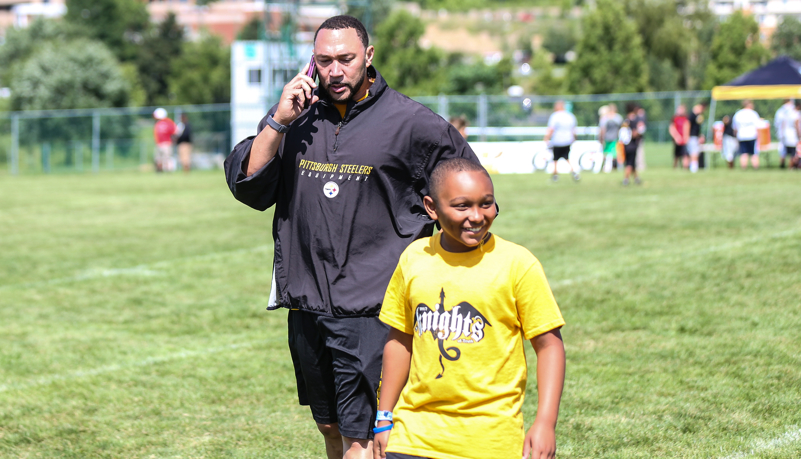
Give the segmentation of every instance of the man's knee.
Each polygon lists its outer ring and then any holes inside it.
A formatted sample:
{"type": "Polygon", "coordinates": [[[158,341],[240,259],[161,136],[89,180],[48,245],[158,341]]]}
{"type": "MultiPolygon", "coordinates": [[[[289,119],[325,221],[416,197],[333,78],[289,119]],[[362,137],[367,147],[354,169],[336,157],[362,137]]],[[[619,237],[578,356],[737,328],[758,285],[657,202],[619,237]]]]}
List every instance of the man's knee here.
{"type": "Polygon", "coordinates": [[[341,438],[341,435],[337,423],[325,424],[317,423],[317,427],[321,434],[327,439],[333,440],[337,440],[341,438]]]}

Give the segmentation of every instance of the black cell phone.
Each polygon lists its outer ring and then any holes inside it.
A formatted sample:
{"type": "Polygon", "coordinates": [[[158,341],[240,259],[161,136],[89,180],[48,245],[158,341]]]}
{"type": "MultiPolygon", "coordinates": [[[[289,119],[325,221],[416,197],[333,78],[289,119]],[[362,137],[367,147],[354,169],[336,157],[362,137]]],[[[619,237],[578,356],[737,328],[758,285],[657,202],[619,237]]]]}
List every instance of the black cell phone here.
{"type": "MultiPolygon", "coordinates": [[[[317,74],[316,61],[315,63],[314,55],[312,55],[309,63],[309,67],[307,71],[306,76],[310,77],[312,80],[316,80],[318,75],[317,74]]],[[[310,98],[307,98],[304,105],[304,109],[308,108],[310,104],[311,97],[313,97],[313,93],[310,98]]]]}

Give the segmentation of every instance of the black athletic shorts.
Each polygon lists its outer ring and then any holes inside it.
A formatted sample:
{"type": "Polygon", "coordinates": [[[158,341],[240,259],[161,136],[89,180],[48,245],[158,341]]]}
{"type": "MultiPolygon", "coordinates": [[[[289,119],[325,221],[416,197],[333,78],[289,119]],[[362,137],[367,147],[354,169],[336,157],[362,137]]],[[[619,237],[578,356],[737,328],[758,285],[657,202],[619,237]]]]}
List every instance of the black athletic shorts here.
{"type": "Polygon", "coordinates": [[[383,350],[390,328],[376,317],[335,318],[298,310],[290,310],[288,316],[288,341],[296,377],[299,404],[310,406],[314,420],[321,424],[339,423],[339,432],[346,437],[357,439],[372,439],[377,406],[377,391],[381,374],[383,350]]]}
{"type": "Polygon", "coordinates": [[[399,453],[387,452],[386,455],[386,459],[428,459],[423,457],[417,456],[408,455],[399,453]]]}
{"type": "Polygon", "coordinates": [[[791,146],[785,146],[785,153],[784,157],[787,157],[792,158],[795,156],[797,147],[791,146]]]}
{"type": "Polygon", "coordinates": [[[755,154],[756,140],[739,140],[739,154],[748,154],[753,155],[755,154]]]}
{"type": "Polygon", "coordinates": [[[553,154],[553,160],[555,163],[558,159],[563,158],[568,161],[568,157],[570,150],[570,146],[552,146],[553,154]]]}
{"type": "Polygon", "coordinates": [[[635,167],[636,165],[636,155],[638,144],[632,141],[629,145],[625,145],[624,151],[625,161],[625,167],[630,167],[628,166],[635,167]]]}
{"type": "Polygon", "coordinates": [[[682,145],[674,144],[674,158],[681,158],[687,154],[686,146],[682,145]]]}

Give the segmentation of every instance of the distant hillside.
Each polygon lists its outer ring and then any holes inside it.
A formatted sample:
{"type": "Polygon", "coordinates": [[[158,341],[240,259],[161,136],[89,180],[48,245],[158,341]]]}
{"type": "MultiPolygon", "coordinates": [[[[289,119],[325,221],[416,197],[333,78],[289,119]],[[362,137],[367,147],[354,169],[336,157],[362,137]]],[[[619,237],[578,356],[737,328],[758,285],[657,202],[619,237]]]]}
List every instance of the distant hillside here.
{"type": "Polygon", "coordinates": [[[409,3],[419,4],[422,9],[438,10],[443,9],[450,11],[467,11],[477,9],[490,9],[516,7],[527,7],[538,6],[568,8],[575,6],[581,6],[585,0],[417,0],[409,3]]]}

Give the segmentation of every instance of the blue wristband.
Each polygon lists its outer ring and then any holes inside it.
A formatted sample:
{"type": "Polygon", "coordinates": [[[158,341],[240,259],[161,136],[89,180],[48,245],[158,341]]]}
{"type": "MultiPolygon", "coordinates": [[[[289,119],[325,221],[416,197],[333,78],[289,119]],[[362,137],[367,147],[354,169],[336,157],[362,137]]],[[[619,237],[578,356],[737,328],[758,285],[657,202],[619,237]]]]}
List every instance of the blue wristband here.
{"type": "Polygon", "coordinates": [[[387,425],[382,427],[377,427],[373,428],[373,433],[376,434],[387,431],[392,429],[395,423],[391,423],[387,425]]]}
{"type": "Polygon", "coordinates": [[[393,415],[392,411],[384,411],[378,410],[377,412],[375,425],[377,428],[377,423],[380,421],[388,421],[392,422],[393,420],[393,415]]]}

